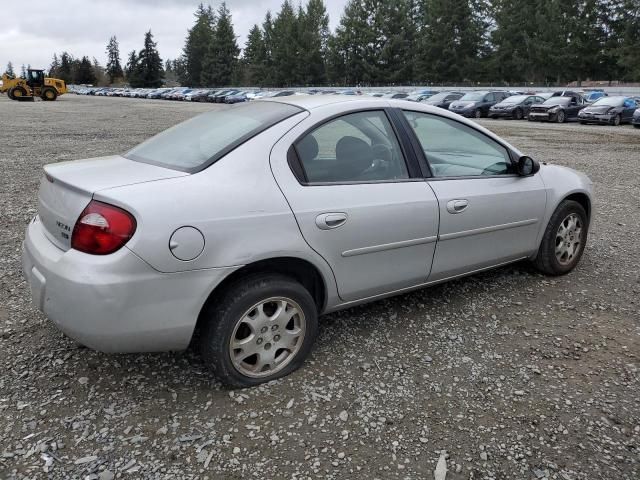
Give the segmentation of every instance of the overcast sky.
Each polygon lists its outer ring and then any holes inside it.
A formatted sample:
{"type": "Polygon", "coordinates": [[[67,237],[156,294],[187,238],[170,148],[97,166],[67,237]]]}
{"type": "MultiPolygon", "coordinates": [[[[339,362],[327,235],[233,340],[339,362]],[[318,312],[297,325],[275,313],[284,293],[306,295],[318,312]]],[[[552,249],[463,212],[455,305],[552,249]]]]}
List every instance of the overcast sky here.
{"type": "MultiPolygon", "coordinates": [[[[105,47],[111,35],[116,35],[120,45],[121,60],[126,64],[127,53],[133,49],[139,50],[142,46],[144,33],[151,28],[163,59],[179,57],[183,47],[187,30],[194,24],[193,13],[201,0],[66,0],[59,2],[48,0],[31,0],[24,4],[26,8],[3,8],[0,17],[0,71],[3,71],[8,61],[12,62],[16,71],[24,64],[37,68],[48,68],[54,52],[59,53],[66,50],[75,57],[87,56],[96,57],[103,66],[106,61],[105,47]]],[[[243,48],[248,31],[254,23],[262,24],[266,11],[278,12],[283,0],[226,0],[231,11],[239,46],[243,48]]],[[[325,0],[330,18],[331,29],[337,25],[347,0],[325,0]]],[[[206,2],[217,8],[221,2],[206,2]]],[[[297,6],[300,0],[294,0],[293,4],[297,6]]]]}

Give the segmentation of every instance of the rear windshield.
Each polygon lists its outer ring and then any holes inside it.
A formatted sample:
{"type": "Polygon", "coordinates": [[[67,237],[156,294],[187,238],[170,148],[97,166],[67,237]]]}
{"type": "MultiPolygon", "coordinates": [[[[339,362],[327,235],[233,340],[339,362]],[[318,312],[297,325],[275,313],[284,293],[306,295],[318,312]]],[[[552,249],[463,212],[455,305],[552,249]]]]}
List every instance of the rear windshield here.
{"type": "Polygon", "coordinates": [[[191,173],[204,169],[252,137],[278,123],[302,111],[299,107],[277,102],[252,102],[252,103],[236,105],[208,112],[181,123],[157,135],[135,147],[123,156],[128,159],[191,173]]]}

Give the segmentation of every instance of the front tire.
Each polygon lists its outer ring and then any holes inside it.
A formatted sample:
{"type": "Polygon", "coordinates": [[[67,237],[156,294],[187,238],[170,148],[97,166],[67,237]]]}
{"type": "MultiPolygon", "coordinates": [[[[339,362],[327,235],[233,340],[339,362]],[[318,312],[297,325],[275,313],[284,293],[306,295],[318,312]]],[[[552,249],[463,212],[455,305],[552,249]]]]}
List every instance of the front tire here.
{"type": "Polygon", "coordinates": [[[566,118],[565,113],[563,110],[559,110],[556,116],[556,119],[557,123],[564,123],[566,118]]]}
{"type": "Polygon", "coordinates": [[[574,269],[582,257],[586,243],[589,225],[589,219],[584,208],[580,203],[570,200],[565,200],[557,208],[551,217],[544,234],[534,263],[538,270],[548,275],[556,276],[568,273],[574,269]]]}
{"type": "Polygon", "coordinates": [[[200,339],[200,347],[204,361],[222,383],[232,387],[248,387],[258,385],[287,375],[299,368],[311,351],[317,332],[317,308],[312,296],[301,284],[288,277],[281,275],[257,274],[235,283],[209,308],[203,312],[205,324],[200,339]]]}
{"type": "Polygon", "coordinates": [[[478,119],[482,118],[482,111],[480,109],[476,109],[474,112],[474,118],[478,119]]]}
{"type": "Polygon", "coordinates": [[[612,125],[615,126],[619,126],[621,123],[621,115],[619,114],[612,119],[612,125]]]}
{"type": "Polygon", "coordinates": [[[516,120],[522,120],[523,116],[523,111],[519,108],[517,108],[514,113],[512,117],[516,120]]]}

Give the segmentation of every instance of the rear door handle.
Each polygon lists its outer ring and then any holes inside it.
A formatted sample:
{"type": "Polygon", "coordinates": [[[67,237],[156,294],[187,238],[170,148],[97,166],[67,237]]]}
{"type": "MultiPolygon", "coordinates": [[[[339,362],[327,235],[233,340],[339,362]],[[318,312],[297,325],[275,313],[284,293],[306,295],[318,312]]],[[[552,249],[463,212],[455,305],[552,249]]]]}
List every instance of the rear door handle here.
{"type": "Polygon", "coordinates": [[[469,204],[468,200],[464,199],[455,199],[447,202],[447,211],[452,214],[457,214],[462,212],[468,208],[469,204]]]}
{"type": "Polygon", "coordinates": [[[337,228],[345,224],[347,220],[347,214],[343,213],[325,213],[317,216],[316,219],[316,224],[319,229],[325,230],[329,230],[337,228]]]}

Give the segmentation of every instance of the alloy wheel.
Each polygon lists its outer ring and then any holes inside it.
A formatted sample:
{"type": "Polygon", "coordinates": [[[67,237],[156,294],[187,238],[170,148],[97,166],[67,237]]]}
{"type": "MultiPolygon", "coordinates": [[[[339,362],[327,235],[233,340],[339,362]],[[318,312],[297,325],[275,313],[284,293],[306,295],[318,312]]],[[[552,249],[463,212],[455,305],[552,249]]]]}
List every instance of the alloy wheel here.
{"type": "Polygon", "coordinates": [[[263,300],[249,308],[239,320],[234,329],[229,342],[229,354],[234,368],[240,373],[248,377],[256,378],[272,376],[284,368],[291,362],[302,347],[306,331],[306,321],[304,313],[301,307],[291,299],[283,297],[276,297],[263,300]]]}
{"type": "Polygon", "coordinates": [[[557,261],[564,266],[570,264],[579,252],[582,247],[582,238],[583,226],[580,217],[574,213],[570,213],[560,224],[556,234],[555,245],[555,253],[557,261]]]}

